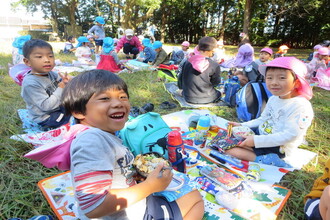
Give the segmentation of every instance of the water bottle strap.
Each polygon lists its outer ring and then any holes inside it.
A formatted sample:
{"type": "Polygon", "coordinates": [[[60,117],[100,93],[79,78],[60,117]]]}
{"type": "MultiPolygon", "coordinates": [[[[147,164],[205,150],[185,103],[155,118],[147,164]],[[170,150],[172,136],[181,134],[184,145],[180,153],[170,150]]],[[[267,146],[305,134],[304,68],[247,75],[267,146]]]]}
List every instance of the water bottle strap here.
{"type": "Polygon", "coordinates": [[[179,164],[183,161],[187,159],[188,158],[185,154],[184,155],[182,151],[179,151],[179,152],[181,155],[181,159],[178,160],[174,162],[172,162],[172,166],[175,166],[179,164]]]}

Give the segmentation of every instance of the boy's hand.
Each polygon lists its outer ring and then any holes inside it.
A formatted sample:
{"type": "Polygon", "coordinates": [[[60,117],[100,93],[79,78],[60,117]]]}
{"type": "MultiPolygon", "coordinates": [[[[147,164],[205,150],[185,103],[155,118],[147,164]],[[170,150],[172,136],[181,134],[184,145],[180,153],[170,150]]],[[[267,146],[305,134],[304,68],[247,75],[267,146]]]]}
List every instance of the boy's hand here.
{"type": "Polygon", "coordinates": [[[152,189],[152,192],[159,192],[165,190],[172,180],[173,174],[170,169],[167,169],[163,170],[161,169],[165,166],[164,165],[163,163],[159,163],[157,167],[149,174],[145,182],[149,182],[148,183],[152,189]]]}
{"type": "Polygon", "coordinates": [[[241,126],[241,124],[236,122],[229,121],[228,124],[231,124],[233,126],[241,126]]]}
{"type": "Polygon", "coordinates": [[[72,76],[71,76],[66,73],[59,73],[61,72],[58,73],[62,79],[62,80],[61,84],[63,82],[65,86],[72,78],[72,76]]]}
{"type": "Polygon", "coordinates": [[[254,141],[254,135],[250,135],[252,136],[242,136],[245,140],[241,142],[243,143],[239,144],[239,147],[253,147],[255,146],[254,141]]]}

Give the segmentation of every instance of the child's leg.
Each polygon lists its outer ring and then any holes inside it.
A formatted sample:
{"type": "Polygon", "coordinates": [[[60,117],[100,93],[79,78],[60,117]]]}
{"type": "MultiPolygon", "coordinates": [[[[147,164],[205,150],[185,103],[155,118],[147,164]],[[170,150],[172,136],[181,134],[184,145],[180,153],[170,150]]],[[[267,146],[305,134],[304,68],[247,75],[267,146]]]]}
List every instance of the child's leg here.
{"type": "Polygon", "coordinates": [[[99,47],[101,46],[97,45],[96,44],[95,50],[95,54],[98,54],[99,52],[99,47]]]}
{"type": "Polygon", "coordinates": [[[239,159],[244,160],[251,161],[255,161],[256,157],[256,154],[254,153],[252,148],[239,147],[235,147],[225,151],[225,153],[233,156],[239,159]]]}
{"type": "Polygon", "coordinates": [[[200,220],[203,218],[204,212],[204,202],[202,197],[198,191],[196,190],[195,190],[181,197],[177,200],[176,201],[180,209],[182,216],[184,220],[191,220],[189,219],[196,220],[200,220]]]}
{"type": "Polygon", "coordinates": [[[320,202],[319,207],[321,215],[323,220],[330,220],[330,186],[327,186],[324,190],[320,199],[320,202]]]}

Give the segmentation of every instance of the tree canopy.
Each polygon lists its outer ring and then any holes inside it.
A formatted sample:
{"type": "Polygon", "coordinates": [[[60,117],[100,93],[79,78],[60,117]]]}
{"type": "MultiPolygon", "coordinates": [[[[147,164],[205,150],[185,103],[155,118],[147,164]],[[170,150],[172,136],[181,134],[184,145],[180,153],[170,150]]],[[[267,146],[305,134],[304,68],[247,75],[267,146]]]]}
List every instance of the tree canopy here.
{"type": "Polygon", "coordinates": [[[328,38],[330,33],[330,0],[234,0],[230,1],[210,0],[64,0],[20,0],[13,5],[24,5],[30,13],[40,9],[52,23],[54,31],[63,36],[65,25],[71,25],[73,29],[77,26],[81,26],[84,33],[91,27],[96,16],[103,16],[106,20],[106,31],[108,36],[116,37],[116,32],[119,27],[133,29],[139,34],[151,24],[155,24],[158,30],[156,38],[168,42],[179,42],[185,40],[196,43],[202,37],[207,35],[222,39],[228,44],[236,44],[240,41],[239,34],[244,32],[253,45],[263,45],[276,46],[280,44],[287,44],[293,48],[310,47],[328,38]]]}

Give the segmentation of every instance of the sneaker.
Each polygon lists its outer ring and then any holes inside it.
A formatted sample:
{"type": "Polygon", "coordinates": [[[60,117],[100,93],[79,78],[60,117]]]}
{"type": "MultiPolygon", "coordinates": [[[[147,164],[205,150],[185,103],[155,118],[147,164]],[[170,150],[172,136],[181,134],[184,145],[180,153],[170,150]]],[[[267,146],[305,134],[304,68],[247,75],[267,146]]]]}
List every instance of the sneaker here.
{"type": "Polygon", "coordinates": [[[279,167],[292,168],[292,166],[288,164],[283,160],[276,154],[272,153],[264,155],[261,155],[257,156],[255,161],[254,162],[270,165],[276,166],[279,167]]]}
{"type": "Polygon", "coordinates": [[[154,110],[154,104],[150,103],[146,103],[145,105],[140,108],[140,112],[145,113],[150,112],[154,110]]]}
{"type": "Polygon", "coordinates": [[[166,101],[160,104],[160,106],[161,109],[173,109],[177,107],[177,105],[173,103],[166,101]]]}

